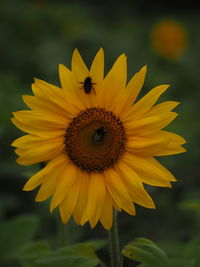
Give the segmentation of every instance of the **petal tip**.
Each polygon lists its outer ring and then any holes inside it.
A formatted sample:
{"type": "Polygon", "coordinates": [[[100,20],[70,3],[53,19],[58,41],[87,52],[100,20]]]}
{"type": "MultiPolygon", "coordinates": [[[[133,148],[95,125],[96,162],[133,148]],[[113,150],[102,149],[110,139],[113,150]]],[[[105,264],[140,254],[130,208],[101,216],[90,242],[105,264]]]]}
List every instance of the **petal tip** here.
{"type": "Polygon", "coordinates": [[[29,182],[28,180],[27,183],[23,186],[22,190],[25,191],[31,191],[33,189],[29,186],[28,182],[29,182]]]}
{"type": "Polygon", "coordinates": [[[142,71],[146,72],[147,70],[147,65],[144,65],[141,70],[142,71]]]}
{"type": "Polygon", "coordinates": [[[152,202],[150,208],[152,209],[156,209],[156,206],[154,202],[152,202]]]}
{"type": "Polygon", "coordinates": [[[98,53],[104,53],[104,50],[101,46],[98,51],[98,53]]]}
{"type": "Polygon", "coordinates": [[[93,228],[97,225],[98,221],[94,220],[96,221],[92,221],[90,220],[89,222],[91,229],[95,229],[93,228]]]}
{"type": "Polygon", "coordinates": [[[78,55],[80,55],[79,51],[76,47],[73,52],[72,57],[78,55]]]}
{"type": "MultiPolygon", "coordinates": [[[[51,203],[50,208],[50,213],[52,214],[55,208],[51,203]]],[[[62,219],[62,221],[63,221],[63,220],[62,219]]]]}
{"type": "Polygon", "coordinates": [[[35,202],[41,202],[42,200],[37,196],[39,195],[36,195],[35,200],[35,202]]]}
{"type": "Polygon", "coordinates": [[[10,145],[13,147],[17,147],[16,142],[18,140],[14,140],[10,145]]]}
{"type": "Polygon", "coordinates": [[[21,161],[19,157],[18,159],[17,157],[16,162],[21,165],[24,165],[20,163],[22,162],[21,161]]]}
{"type": "Polygon", "coordinates": [[[15,125],[15,118],[13,117],[9,119],[11,120],[10,121],[15,125]]]}
{"type": "Polygon", "coordinates": [[[167,90],[170,86],[170,84],[165,84],[163,85],[167,90]]]}
{"type": "Polygon", "coordinates": [[[61,62],[59,65],[58,63],[58,68],[59,70],[63,68],[64,66],[61,62]]]}
{"type": "Polygon", "coordinates": [[[127,58],[127,57],[125,53],[122,53],[118,58],[117,60],[125,60],[126,62],[127,58]]]}
{"type": "Polygon", "coordinates": [[[16,116],[17,111],[11,113],[13,114],[11,115],[15,116],[11,118],[11,120],[15,118],[16,116]]]}
{"type": "Polygon", "coordinates": [[[186,150],[183,146],[182,149],[183,149],[182,152],[183,153],[187,152],[187,148],[186,150]]]}
{"type": "MultiPolygon", "coordinates": [[[[172,186],[170,182],[167,187],[171,189],[172,189],[172,186]]],[[[174,183],[176,180],[173,180],[174,183]]],[[[171,180],[171,182],[172,182],[172,181],[171,180]]]]}

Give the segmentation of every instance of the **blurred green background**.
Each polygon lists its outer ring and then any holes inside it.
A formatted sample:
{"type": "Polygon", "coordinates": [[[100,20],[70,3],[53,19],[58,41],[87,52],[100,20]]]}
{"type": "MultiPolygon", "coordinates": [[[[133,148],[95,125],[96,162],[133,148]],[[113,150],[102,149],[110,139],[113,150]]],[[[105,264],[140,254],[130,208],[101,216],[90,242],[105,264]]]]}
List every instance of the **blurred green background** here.
{"type": "MultiPolygon", "coordinates": [[[[62,63],[69,66],[73,49],[78,48],[89,67],[94,56],[100,47],[104,47],[105,57],[105,67],[106,73],[121,53],[125,52],[128,58],[128,64],[129,78],[144,65],[148,65],[148,73],[142,94],[159,84],[166,83],[172,85],[161,100],[175,100],[182,103],[176,110],[180,115],[169,128],[175,132],[185,137],[188,142],[185,146],[188,152],[183,154],[159,159],[177,176],[178,182],[174,184],[172,189],[147,187],[157,206],[157,210],[150,210],[137,206],[137,216],[132,217],[122,212],[119,217],[119,224],[121,244],[125,244],[136,237],[144,236],[156,242],[164,249],[169,256],[182,257],[182,248],[194,239],[200,237],[200,189],[199,148],[200,144],[199,103],[200,90],[199,85],[200,33],[199,7],[184,5],[180,7],[176,1],[172,5],[165,3],[151,3],[131,1],[124,2],[110,1],[62,1],[34,0],[30,1],[14,0],[0,0],[0,59],[0,142],[1,146],[0,153],[1,184],[0,189],[0,209],[1,225],[5,225],[19,216],[32,214],[30,218],[37,221],[37,228],[31,238],[37,240],[41,239],[50,241],[52,247],[56,247],[56,232],[57,226],[56,215],[50,215],[48,201],[41,203],[34,203],[35,192],[23,192],[22,188],[27,178],[40,168],[40,166],[31,166],[25,167],[17,165],[14,150],[10,145],[13,140],[23,134],[10,123],[12,112],[25,108],[21,99],[21,94],[31,94],[31,84],[36,77],[60,86],[58,78],[58,64],[62,63]],[[188,39],[186,50],[179,58],[172,60],[159,56],[152,48],[150,34],[155,24],[165,18],[175,19],[181,23],[187,33],[188,39]]],[[[75,225],[72,221],[66,226],[68,244],[91,239],[107,238],[107,232],[98,224],[93,231],[87,225],[82,228],[75,225]]],[[[17,238],[14,233],[6,238],[2,239],[4,228],[0,226],[0,251],[5,243],[17,238]]],[[[10,255],[3,261],[1,266],[21,266],[19,260],[14,263],[8,259],[14,260],[14,256],[10,255]]],[[[108,262],[107,246],[98,253],[108,262]]],[[[127,260],[125,266],[136,266],[136,264],[127,260]]],[[[200,249],[200,240],[197,245],[200,249]]]]}

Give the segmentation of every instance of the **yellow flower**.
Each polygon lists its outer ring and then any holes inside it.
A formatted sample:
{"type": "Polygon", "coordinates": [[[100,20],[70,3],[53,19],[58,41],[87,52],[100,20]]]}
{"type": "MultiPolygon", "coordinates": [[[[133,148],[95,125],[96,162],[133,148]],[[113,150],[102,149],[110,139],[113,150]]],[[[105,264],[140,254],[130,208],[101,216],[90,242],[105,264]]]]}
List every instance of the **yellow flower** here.
{"type": "Polygon", "coordinates": [[[165,19],[156,24],[152,30],[151,35],[151,42],[153,50],[162,57],[173,60],[178,58],[182,55],[186,48],[188,42],[188,38],[187,33],[184,27],[178,22],[174,20],[169,19],[165,19]]]}
{"type": "Polygon", "coordinates": [[[169,101],[153,106],[162,93],[167,89],[169,85],[160,85],[153,89],[133,105],[143,85],[146,72],[146,66],[133,76],[127,85],[127,69],[126,56],[122,53],[104,79],[104,57],[102,48],[98,51],[89,70],[84,63],[76,48],[72,57],[72,69],[70,70],[63,65],[59,65],[59,72],[62,89],[38,79],[33,83],[32,88],[34,96],[24,95],[23,100],[31,110],[18,111],[14,113],[13,123],[20,129],[28,134],[15,140],[12,145],[17,148],[16,152],[19,157],[16,161],[23,166],[40,162],[47,162],[46,166],[30,178],[23,188],[27,191],[32,190],[41,185],[36,197],[36,201],[43,201],[52,196],[50,207],[51,212],[58,206],[63,223],[67,222],[72,215],[77,224],[82,225],[89,221],[92,228],[100,221],[106,229],[110,229],[112,225],[113,213],[113,207],[119,211],[123,210],[130,214],[135,215],[135,203],[148,208],[155,208],[154,203],[144,188],[143,183],[154,186],[171,187],[170,181],[175,181],[174,176],[153,157],[180,153],[186,151],[181,145],[186,142],[182,137],[162,129],[177,117],[177,113],[171,111],[179,104],[174,101],[169,101]]]}

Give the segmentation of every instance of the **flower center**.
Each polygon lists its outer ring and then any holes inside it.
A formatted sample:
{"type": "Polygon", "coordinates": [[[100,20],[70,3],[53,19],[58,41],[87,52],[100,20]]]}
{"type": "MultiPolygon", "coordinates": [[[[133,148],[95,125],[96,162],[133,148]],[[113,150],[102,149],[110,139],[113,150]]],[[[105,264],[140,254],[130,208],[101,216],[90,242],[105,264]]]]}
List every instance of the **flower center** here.
{"type": "Polygon", "coordinates": [[[66,130],[65,139],[65,149],[67,154],[73,163],[83,170],[87,172],[101,172],[108,168],[113,167],[116,162],[125,149],[126,136],[124,128],[121,120],[112,113],[101,108],[96,108],[94,107],[79,113],[78,116],[73,119],[66,130]]]}

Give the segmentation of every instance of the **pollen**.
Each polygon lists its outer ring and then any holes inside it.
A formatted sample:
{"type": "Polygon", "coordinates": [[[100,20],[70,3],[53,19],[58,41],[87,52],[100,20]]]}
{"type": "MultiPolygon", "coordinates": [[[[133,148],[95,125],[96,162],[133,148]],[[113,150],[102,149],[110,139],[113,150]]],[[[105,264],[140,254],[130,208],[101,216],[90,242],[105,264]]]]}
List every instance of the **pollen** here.
{"type": "Polygon", "coordinates": [[[70,122],[66,130],[65,139],[65,149],[67,154],[73,163],[84,171],[89,172],[101,172],[108,168],[113,167],[125,149],[126,137],[125,131],[122,123],[120,119],[111,112],[101,108],[97,108],[93,107],[81,112],[70,122]],[[100,129],[104,129],[102,134],[99,137],[98,142],[94,142],[94,137],[100,129]]]}

